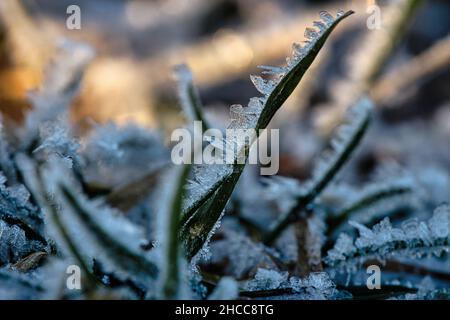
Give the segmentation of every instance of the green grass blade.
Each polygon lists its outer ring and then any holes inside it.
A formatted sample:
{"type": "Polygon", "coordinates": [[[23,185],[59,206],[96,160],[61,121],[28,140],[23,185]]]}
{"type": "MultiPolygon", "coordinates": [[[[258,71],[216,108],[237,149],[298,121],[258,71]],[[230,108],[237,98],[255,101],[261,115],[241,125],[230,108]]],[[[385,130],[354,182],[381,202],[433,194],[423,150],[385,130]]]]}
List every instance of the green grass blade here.
{"type": "MultiPolygon", "coordinates": [[[[322,48],[331,33],[340,22],[354,12],[350,11],[345,13],[341,11],[336,18],[325,12],[321,12],[322,22],[315,24],[320,26],[320,30],[307,29],[305,35],[309,40],[302,49],[299,45],[294,45],[293,55],[288,61],[287,66],[280,68],[262,67],[267,70],[275,70],[276,80],[266,80],[258,76],[250,76],[255,86],[264,96],[251,99],[247,107],[237,106],[232,106],[231,113],[232,120],[229,128],[242,129],[256,129],[258,134],[260,129],[265,129],[274,115],[294,90],[322,48]]],[[[185,241],[187,255],[190,259],[197,254],[209,237],[212,231],[217,224],[245,166],[237,163],[233,167],[232,172],[217,189],[211,197],[201,197],[203,204],[187,218],[187,223],[183,226],[181,238],[185,241]]],[[[242,154],[242,150],[248,150],[254,141],[246,142],[238,147],[238,154],[242,154]]],[[[217,170],[212,166],[206,166],[204,170],[217,170]]]]}

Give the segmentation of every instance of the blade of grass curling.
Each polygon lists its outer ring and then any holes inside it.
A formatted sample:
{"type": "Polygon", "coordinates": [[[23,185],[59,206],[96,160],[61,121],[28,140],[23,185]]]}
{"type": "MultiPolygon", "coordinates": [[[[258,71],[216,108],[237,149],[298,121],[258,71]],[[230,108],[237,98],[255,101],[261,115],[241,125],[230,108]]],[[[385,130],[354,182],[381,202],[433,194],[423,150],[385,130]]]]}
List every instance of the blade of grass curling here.
{"type": "MultiPolygon", "coordinates": [[[[303,48],[296,43],[293,48],[293,55],[288,61],[287,66],[276,69],[278,80],[266,80],[258,76],[250,76],[255,86],[264,96],[251,99],[247,108],[237,105],[231,107],[232,117],[231,128],[255,129],[258,135],[260,129],[265,129],[276,112],[290,95],[312,63],[329,36],[334,29],[342,20],[351,15],[353,11],[344,12],[340,11],[335,18],[328,13],[321,12],[322,21],[315,24],[319,27],[318,31],[308,28],[304,35],[309,39],[303,48]]],[[[183,227],[181,236],[185,243],[186,253],[189,258],[194,257],[201,249],[223,213],[225,207],[244,168],[243,164],[234,164],[232,174],[228,177],[224,181],[209,199],[186,219],[186,223],[183,227]]],[[[241,146],[238,150],[249,149],[252,141],[241,146]]],[[[266,71],[269,67],[263,67],[266,71]]]]}

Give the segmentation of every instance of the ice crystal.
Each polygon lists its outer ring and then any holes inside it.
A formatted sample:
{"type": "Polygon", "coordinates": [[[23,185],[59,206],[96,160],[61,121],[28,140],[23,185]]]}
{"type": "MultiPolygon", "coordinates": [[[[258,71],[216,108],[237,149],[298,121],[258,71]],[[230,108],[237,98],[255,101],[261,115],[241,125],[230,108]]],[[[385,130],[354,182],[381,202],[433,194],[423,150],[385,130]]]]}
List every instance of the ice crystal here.
{"type": "Polygon", "coordinates": [[[383,261],[391,257],[398,256],[404,256],[418,258],[425,256],[434,255],[438,256],[443,252],[449,251],[450,247],[450,208],[447,204],[439,207],[434,211],[433,215],[427,222],[418,220],[414,218],[406,221],[399,227],[393,227],[387,217],[371,229],[370,229],[356,222],[350,222],[359,232],[359,236],[353,243],[347,235],[341,235],[338,240],[334,248],[330,250],[325,260],[330,266],[340,268],[349,271],[354,270],[355,266],[365,261],[372,259],[377,259],[383,261]]]}
{"type": "Polygon", "coordinates": [[[255,75],[251,75],[250,78],[256,89],[261,93],[266,96],[268,96],[272,91],[276,85],[276,83],[272,80],[266,80],[259,76],[255,75]]]}
{"type": "Polygon", "coordinates": [[[230,114],[231,122],[230,127],[244,129],[250,129],[256,127],[256,122],[261,111],[262,107],[261,100],[258,98],[252,98],[249,103],[248,107],[244,107],[241,105],[236,104],[230,106],[230,114]]]}
{"type": "Polygon", "coordinates": [[[334,21],[334,17],[329,13],[326,11],[320,11],[319,13],[320,17],[326,25],[330,25],[334,21]]]}
{"type": "Polygon", "coordinates": [[[305,36],[306,38],[311,40],[315,39],[318,35],[318,32],[312,28],[307,27],[305,30],[305,36]]]}
{"type": "Polygon", "coordinates": [[[327,26],[321,21],[314,21],[314,23],[313,23],[315,27],[316,27],[322,32],[326,30],[327,26]]]}
{"type": "Polygon", "coordinates": [[[263,69],[262,74],[266,74],[278,76],[282,76],[285,74],[286,70],[284,67],[270,66],[260,65],[262,66],[258,66],[258,68],[263,69]]]}
{"type": "Polygon", "coordinates": [[[354,241],[352,237],[345,233],[341,233],[336,241],[334,246],[333,249],[329,250],[328,253],[327,259],[330,261],[345,261],[347,257],[352,255],[356,252],[356,247],[354,245],[354,241]]]}
{"type": "Polygon", "coordinates": [[[426,276],[417,286],[417,290],[418,289],[416,293],[409,293],[399,297],[396,299],[413,300],[448,300],[450,297],[450,290],[447,288],[438,288],[430,276],[426,276]]]}

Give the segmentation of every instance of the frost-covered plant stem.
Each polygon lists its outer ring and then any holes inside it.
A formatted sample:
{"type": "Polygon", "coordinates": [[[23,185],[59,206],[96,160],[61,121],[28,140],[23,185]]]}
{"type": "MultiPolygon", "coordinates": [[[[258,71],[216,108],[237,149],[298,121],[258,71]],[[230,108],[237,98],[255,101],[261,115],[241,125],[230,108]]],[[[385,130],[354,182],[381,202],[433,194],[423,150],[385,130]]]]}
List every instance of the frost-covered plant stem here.
{"type": "Polygon", "coordinates": [[[295,206],[279,219],[265,237],[263,241],[267,244],[271,244],[289,224],[297,220],[322,192],[338,173],[343,166],[349,159],[352,154],[361,141],[370,123],[372,104],[370,100],[366,98],[362,98],[349,110],[356,113],[356,119],[352,119],[353,115],[349,118],[350,124],[338,128],[338,134],[336,138],[331,141],[332,149],[325,154],[324,159],[319,161],[312,179],[306,183],[306,191],[299,194],[295,206]]]}

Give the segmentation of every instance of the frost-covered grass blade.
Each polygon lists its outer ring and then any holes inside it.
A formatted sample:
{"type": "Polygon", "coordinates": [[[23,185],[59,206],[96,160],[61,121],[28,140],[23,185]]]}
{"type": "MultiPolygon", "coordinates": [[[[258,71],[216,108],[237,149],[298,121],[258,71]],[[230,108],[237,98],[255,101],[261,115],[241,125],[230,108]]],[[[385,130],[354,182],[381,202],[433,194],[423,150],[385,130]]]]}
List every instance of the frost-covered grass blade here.
{"type": "Polygon", "coordinates": [[[355,271],[359,265],[371,259],[375,259],[383,262],[390,258],[398,256],[417,258],[433,255],[438,256],[450,250],[450,207],[447,205],[442,205],[435,210],[432,217],[426,222],[413,219],[406,221],[398,228],[392,226],[388,217],[370,229],[354,221],[349,223],[358,230],[360,235],[355,241],[348,235],[344,233],[340,235],[333,249],[329,251],[325,261],[329,267],[350,273],[355,271]]]}
{"type": "MultiPolygon", "coordinates": [[[[293,56],[288,59],[287,66],[283,67],[277,79],[271,80],[266,80],[258,76],[251,76],[252,81],[257,89],[264,96],[251,99],[247,107],[241,107],[239,112],[232,116],[229,128],[254,128],[259,134],[259,129],[265,129],[274,115],[294,90],[314,60],[330,34],[341,21],[352,14],[352,11],[345,12],[339,11],[336,18],[327,13],[321,13],[322,22],[318,25],[322,28],[312,32],[311,28],[304,33],[308,39],[303,47],[294,44],[293,56]]],[[[244,168],[244,165],[237,164],[233,166],[231,175],[225,179],[211,196],[209,192],[200,198],[204,204],[189,216],[187,221],[182,230],[182,238],[186,244],[187,255],[191,258],[197,254],[207,240],[211,232],[216,225],[225,207],[244,168]]],[[[243,150],[248,150],[254,141],[250,141],[237,146],[238,154],[243,150]]],[[[213,166],[205,167],[206,177],[208,172],[218,170],[213,166]]],[[[232,144],[235,141],[226,141],[232,144]]]]}
{"type": "Polygon", "coordinates": [[[111,272],[120,277],[133,279],[145,287],[149,286],[158,273],[156,266],[142,249],[140,245],[145,238],[143,231],[118,213],[103,204],[87,199],[81,192],[73,176],[67,168],[61,163],[60,159],[52,159],[48,165],[38,171],[30,159],[22,156],[19,162],[23,172],[28,173],[27,183],[41,206],[45,210],[47,225],[51,235],[58,241],[65,253],[74,258],[86,274],[88,282],[87,289],[94,287],[101,283],[94,276],[92,267],[94,259],[99,260],[106,272],[111,272]]]}
{"type": "Polygon", "coordinates": [[[297,215],[303,212],[322,192],[329,184],[348,160],[362,139],[369,125],[373,105],[370,99],[364,97],[359,100],[350,108],[346,117],[346,123],[337,128],[336,134],[332,139],[330,143],[330,149],[326,150],[321,158],[316,165],[311,179],[305,183],[303,190],[299,194],[296,205],[279,219],[265,237],[265,243],[272,243],[289,224],[297,219],[297,215]]]}

